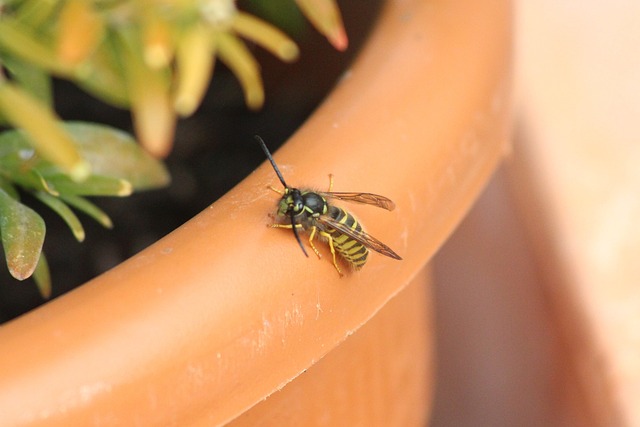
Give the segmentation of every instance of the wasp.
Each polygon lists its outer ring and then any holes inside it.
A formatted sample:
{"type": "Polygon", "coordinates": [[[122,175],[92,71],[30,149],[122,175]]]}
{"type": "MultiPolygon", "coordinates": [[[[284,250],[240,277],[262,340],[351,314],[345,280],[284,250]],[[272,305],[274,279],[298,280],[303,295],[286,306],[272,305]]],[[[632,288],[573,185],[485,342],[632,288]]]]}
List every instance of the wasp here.
{"type": "Polygon", "coordinates": [[[329,174],[330,182],[328,192],[294,188],[287,185],[264,141],[256,135],[256,139],[260,144],[285,190],[279,190],[273,187],[269,187],[282,196],[278,205],[277,216],[288,219],[289,223],[273,223],[270,227],[291,229],[305,256],[309,257],[299,235],[299,229],[309,232],[309,244],[318,257],[322,258],[313,241],[315,237],[319,237],[327,241],[333,258],[333,264],[340,276],[344,275],[336,260],[336,253],[340,255],[347,263],[356,269],[360,268],[366,263],[370,249],[394,259],[401,260],[402,258],[386,245],[364,231],[361,225],[355,217],[344,209],[331,204],[330,200],[335,199],[371,205],[391,211],[395,208],[395,204],[389,199],[383,196],[369,193],[349,192],[332,192],[333,182],[333,177],[329,174]]]}

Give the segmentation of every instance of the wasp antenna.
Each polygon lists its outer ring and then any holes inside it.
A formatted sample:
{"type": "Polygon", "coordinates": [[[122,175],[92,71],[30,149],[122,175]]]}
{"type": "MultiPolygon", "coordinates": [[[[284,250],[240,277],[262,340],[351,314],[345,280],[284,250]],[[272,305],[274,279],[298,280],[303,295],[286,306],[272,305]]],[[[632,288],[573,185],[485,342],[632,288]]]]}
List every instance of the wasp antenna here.
{"type": "Polygon", "coordinates": [[[295,226],[295,221],[293,212],[290,213],[290,218],[294,235],[300,246],[305,256],[308,257],[308,255],[301,240],[297,231],[297,229],[295,226]]]}
{"type": "MultiPolygon", "coordinates": [[[[255,139],[258,141],[267,157],[275,171],[280,181],[285,188],[289,188],[284,179],[271,154],[266,145],[263,139],[258,135],[254,135],[255,139]]],[[[297,232],[296,235],[297,237],[297,232]]]]}

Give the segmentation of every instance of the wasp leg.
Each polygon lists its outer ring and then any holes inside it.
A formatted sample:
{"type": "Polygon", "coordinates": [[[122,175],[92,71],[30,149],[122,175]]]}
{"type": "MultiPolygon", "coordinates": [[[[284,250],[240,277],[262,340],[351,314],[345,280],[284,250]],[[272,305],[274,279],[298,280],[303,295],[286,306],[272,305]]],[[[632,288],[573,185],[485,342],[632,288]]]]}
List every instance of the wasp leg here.
{"type": "Polygon", "coordinates": [[[344,276],[339,266],[338,265],[336,257],[336,253],[333,242],[333,237],[329,233],[322,231],[321,230],[320,235],[326,238],[327,238],[330,249],[332,254],[334,267],[335,267],[337,271],[340,276],[344,276]]]}
{"type": "MultiPolygon", "coordinates": [[[[283,224],[276,223],[272,224],[268,224],[269,227],[274,228],[281,228],[292,229],[293,227],[293,225],[289,224],[283,224]]],[[[302,228],[302,224],[296,224],[295,227],[299,229],[302,228]]]]}
{"type": "Polygon", "coordinates": [[[312,248],[318,257],[319,258],[321,258],[322,257],[319,251],[315,246],[313,243],[313,239],[315,236],[317,229],[318,228],[314,226],[311,228],[311,232],[309,238],[309,242],[312,248]]]}
{"type": "Polygon", "coordinates": [[[285,194],[284,193],[284,192],[278,189],[273,186],[268,186],[268,188],[277,193],[281,195],[285,194]]]}

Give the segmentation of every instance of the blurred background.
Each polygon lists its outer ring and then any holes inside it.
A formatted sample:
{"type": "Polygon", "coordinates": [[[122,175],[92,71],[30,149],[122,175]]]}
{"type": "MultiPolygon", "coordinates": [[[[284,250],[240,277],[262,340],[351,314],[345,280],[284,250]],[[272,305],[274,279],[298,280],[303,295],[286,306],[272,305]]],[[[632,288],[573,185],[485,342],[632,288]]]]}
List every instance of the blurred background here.
{"type": "Polygon", "coordinates": [[[435,258],[438,349],[437,388],[432,426],[640,426],[640,233],[637,225],[640,213],[640,133],[637,122],[640,115],[640,32],[638,24],[639,2],[556,2],[543,0],[535,2],[515,2],[516,107],[513,149],[474,209],[435,258]]]}

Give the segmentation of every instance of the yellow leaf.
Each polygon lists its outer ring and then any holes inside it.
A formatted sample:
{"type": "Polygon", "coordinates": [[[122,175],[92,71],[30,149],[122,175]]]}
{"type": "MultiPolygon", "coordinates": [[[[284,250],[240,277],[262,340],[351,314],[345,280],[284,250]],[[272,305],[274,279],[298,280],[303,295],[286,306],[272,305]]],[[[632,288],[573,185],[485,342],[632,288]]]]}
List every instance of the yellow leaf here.
{"type": "Polygon", "coordinates": [[[324,35],[336,49],[342,51],[346,49],[348,45],[348,39],[344,27],[339,9],[335,0],[295,0],[299,7],[320,33],[324,35]]]}
{"type": "Polygon", "coordinates": [[[294,42],[281,31],[275,27],[251,15],[239,11],[233,22],[232,27],[238,34],[246,38],[255,42],[271,52],[282,60],[289,62],[297,59],[299,52],[298,48],[294,42]]]}
{"type": "Polygon", "coordinates": [[[58,56],[63,63],[67,63],[75,65],[86,59],[95,49],[102,38],[104,31],[104,22],[92,7],[91,3],[85,0],[68,0],[63,6],[58,24],[58,43],[57,48],[58,56]]]}
{"type": "Polygon", "coordinates": [[[29,137],[30,141],[40,155],[63,169],[74,179],[79,181],[84,179],[90,174],[90,167],[81,157],[71,138],[65,131],[52,111],[44,106],[37,100],[19,88],[10,83],[0,83],[0,109],[9,122],[15,126],[24,130],[29,137]]]}
{"type": "Polygon", "coordinates": [[[250,108],[257,109],[263,105],[264,99],[264,93],[258,63],[248,50],[242,41],[230,34],[226,33],[220,33],[216,35],[216,45],[218,49],[220,59],[230,68],[239,80],[243,88],[245,95],[245,101],[250,108]]]}
{"type": "Polygon", "coordinates": [[[175,108],[179,115],[186,116],[192,114],[198,106],[204,96],[213,72],[214,58],[214,48],[209,31],[204,26],[196,24],[186,30],[179,42],[176,54],[176,62],[177,84],[174,103],[175,108]]]}

